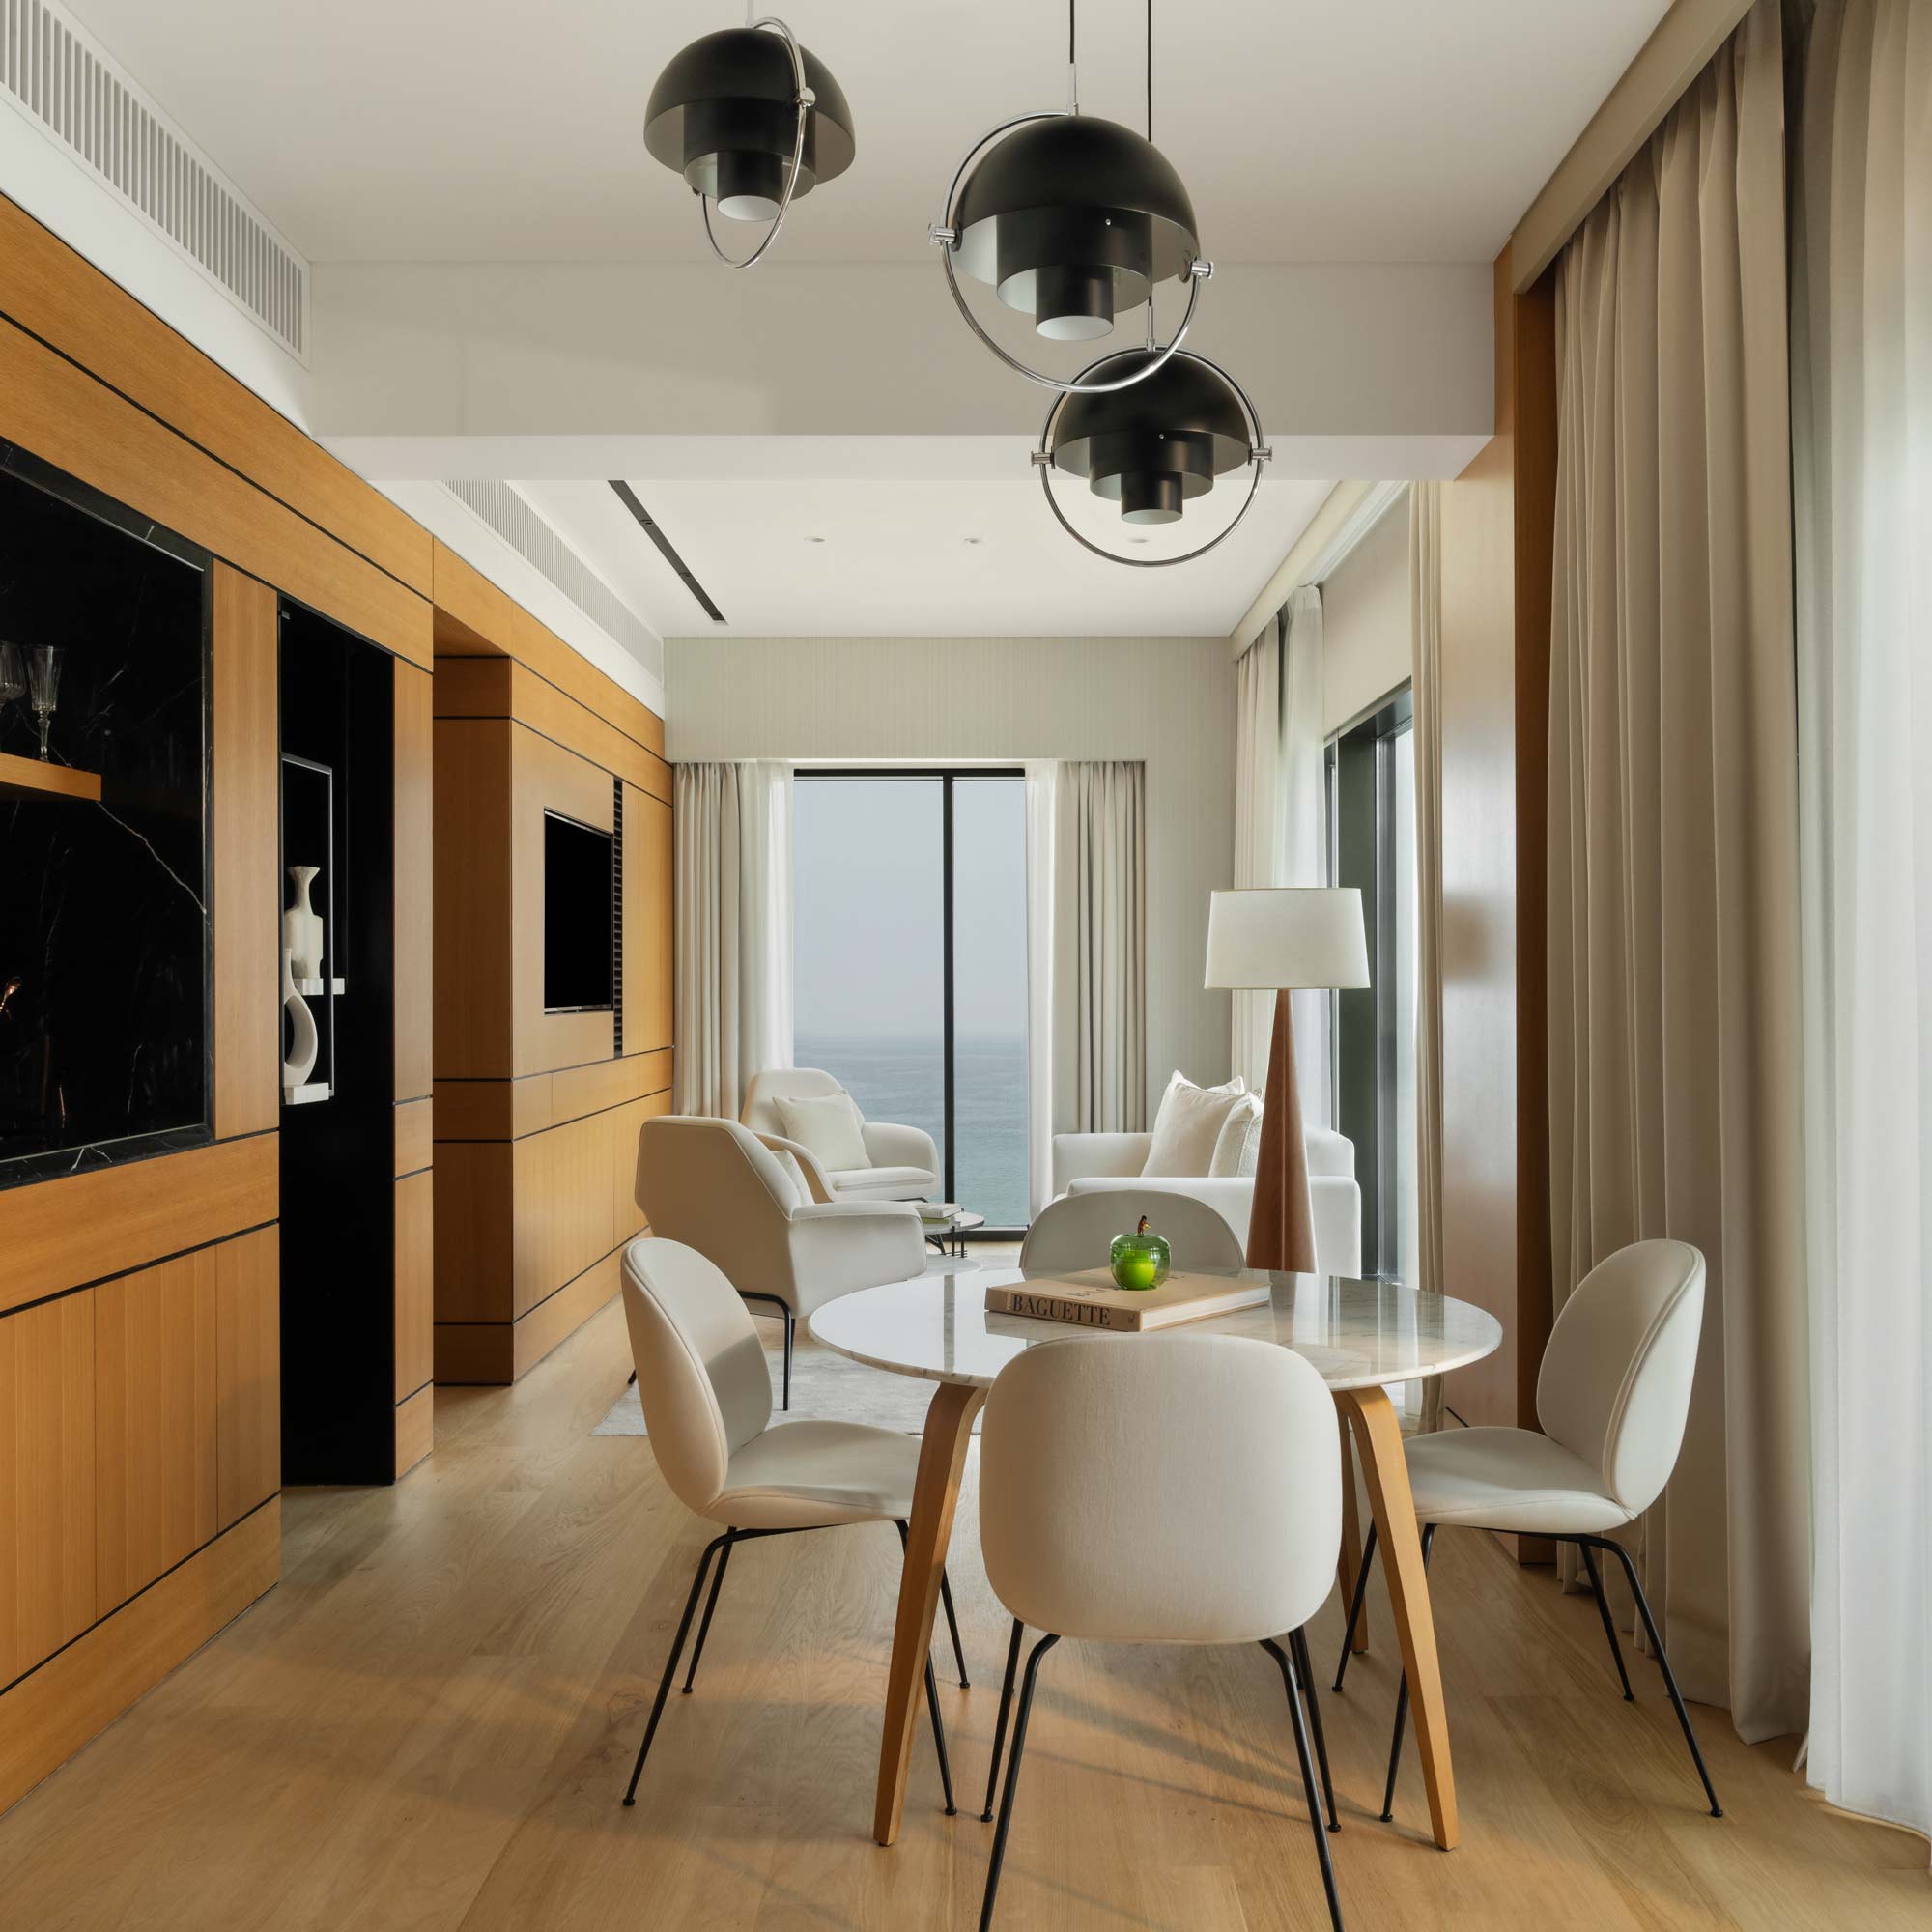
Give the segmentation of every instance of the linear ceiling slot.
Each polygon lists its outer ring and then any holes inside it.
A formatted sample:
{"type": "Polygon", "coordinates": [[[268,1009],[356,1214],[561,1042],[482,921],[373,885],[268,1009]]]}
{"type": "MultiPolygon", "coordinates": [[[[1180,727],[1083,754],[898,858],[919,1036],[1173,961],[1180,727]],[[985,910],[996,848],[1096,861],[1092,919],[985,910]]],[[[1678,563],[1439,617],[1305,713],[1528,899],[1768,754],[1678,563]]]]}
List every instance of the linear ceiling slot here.
{"type": "Polygon", "coordinates": [[[718,624],[726,623],[726,619],[627,482],[612,479],[610,485],[647,536],[711,619],[718,624]]]}

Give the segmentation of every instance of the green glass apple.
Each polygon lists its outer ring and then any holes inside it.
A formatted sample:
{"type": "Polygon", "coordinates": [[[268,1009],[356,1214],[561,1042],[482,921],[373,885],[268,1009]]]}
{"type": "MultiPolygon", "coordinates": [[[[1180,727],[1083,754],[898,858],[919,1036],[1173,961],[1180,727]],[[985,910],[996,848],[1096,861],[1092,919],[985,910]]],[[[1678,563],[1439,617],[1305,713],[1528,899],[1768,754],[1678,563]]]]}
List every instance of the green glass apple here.
{"type": "Polygon", "coordinates": [[[1168,1276],[1171,1261],[1169,1244],[1164,1237],[1149,1231],[1148,1218],[1142,1215],[1135,1233],[1115,1236],[1111,1245],[1111,1272],[1116,1285],[1122,1290],[1146,1291],[1158,1288],[1168,1276]]]}

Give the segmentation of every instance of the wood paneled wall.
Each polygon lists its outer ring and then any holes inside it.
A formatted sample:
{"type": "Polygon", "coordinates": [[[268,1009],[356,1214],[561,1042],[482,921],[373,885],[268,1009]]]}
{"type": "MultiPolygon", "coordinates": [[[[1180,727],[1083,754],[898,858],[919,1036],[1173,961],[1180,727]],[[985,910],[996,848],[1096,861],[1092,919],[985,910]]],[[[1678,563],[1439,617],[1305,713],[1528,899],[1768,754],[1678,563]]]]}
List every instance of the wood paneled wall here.
{"type": "Polygon", "coordinates": [[[618,1249],[643,1226],[634,1202],[635,1151],[642,1120],[668,1109],[671,1066],[670,773],[662,756],[662,723],[439,546],[437,550],[437,1103],[436,1378],[442,1382],[511,1382],[616,1292],[618,1249]],[[623,802],[623,982],[620,1013],[547,1013],[543,1007],[543,813],[548,809],[610,831],[621,782],[623,802]]]}
{"type": "Polygon", "coordinates": [[[1535,1427],[1534,1388],[1550,1320],[1548,1231],[1546,851],[1549,634],[1556,426],[1552,288],[1548,275],[1523,296],[1513,294],[1508,250],[1495,263],[1496,436],[1442,496],[1444,1140],[1444,1275],[1452,1291],[1496,1313],[1508,1336],[1503,1351],[1447,1379],[1448,1406],[1467,1423],[1535,1427]]]}
{"type": "Polygon", "coordinates": [[[0,434],[213,554],[211,668],[213,1031],[209,1145],[0,1192],[0,1808],[10,1804],[274,1581],[279,1572],[280,1392],[277,976],[278,595],[293,595],[397,658],[397,1098],[398,1386],[415,1377],[413,1410],[398,1409],[398,1460],[415,1461],[428,1446],[432,1262],[430,897],[432,546],[427,533],[13,204],[0,199],[0,434]]]}

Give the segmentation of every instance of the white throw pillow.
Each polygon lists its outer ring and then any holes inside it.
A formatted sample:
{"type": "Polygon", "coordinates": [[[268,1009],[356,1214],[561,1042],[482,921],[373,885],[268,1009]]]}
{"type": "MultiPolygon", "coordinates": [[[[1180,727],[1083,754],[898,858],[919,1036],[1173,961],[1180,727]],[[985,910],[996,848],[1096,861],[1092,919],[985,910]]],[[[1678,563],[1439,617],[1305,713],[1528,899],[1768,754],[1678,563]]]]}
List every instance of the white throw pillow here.
{"type": "Polygon", "coordinates": [[[871,1165],[863,1142],[859,1112],[848,1094],[842,1093],[810,1097],[775,1096],[775,1104],[783,1124],[784,1137],[804,1146],[827,1172],[867,1168],[871,1165]]]}
{"type": "Polygon", "coordinates": [[[1142,1173],[1147,1178],[1200,1178],[1208,1176],[1220,1132],[1232,1108],[1246,1094],[1245,1083],[1239,1076],[1219,1087],[1200,1088],[1176,1071],[1158,1108],[1149,1152],[1142,1173]]]}
{"type": "Polygon", "coordinates": [[[1231,1177],[1253,1178],[1257,1172],[1263,1110],[1260,1098],[1252,1094],[1243,1094],[1229,1111],[1215,1144],[1208,1172],[1210,1177],[1231,1177]]]}

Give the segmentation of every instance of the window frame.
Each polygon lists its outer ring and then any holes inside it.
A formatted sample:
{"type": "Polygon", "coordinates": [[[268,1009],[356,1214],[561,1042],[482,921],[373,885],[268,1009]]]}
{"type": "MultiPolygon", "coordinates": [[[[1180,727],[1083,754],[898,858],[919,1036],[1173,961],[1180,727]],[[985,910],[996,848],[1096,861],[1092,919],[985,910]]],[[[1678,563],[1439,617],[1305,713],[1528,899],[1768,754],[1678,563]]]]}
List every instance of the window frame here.
{"type": "MultiPolygon", "coordinates": [[[[793,764],[793,783],[821,781],[913,781],[941,783],[942,885],[941,894],[943,1122],[942,1199],[956,1201],[955,1059],[955,968],[954,957],[955,903],[953,836],[953,788],[955,781],[1025,781],[1025,767],[1005,765],[891,766],[824,766],[793,764]]],[[[990,1223],[973,1233],[980,1239],[1017,1239],[1025,1236],[1026,1227],[996,1227],[990,1223]]]]}

